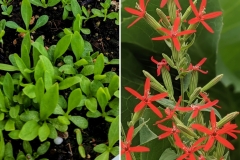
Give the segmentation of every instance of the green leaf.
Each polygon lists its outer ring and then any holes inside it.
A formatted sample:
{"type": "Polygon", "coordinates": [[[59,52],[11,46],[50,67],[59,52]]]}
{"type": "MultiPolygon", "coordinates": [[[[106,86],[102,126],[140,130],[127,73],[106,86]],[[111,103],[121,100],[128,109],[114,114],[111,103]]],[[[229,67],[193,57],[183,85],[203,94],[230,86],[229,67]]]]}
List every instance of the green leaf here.
{"type": "Polygon", "coordinates": [[[23,140],[30,141],[36,138],[38,134],[38,130],[40,126],[39,125],[35,120],[31,120],[31,121],[26,122],[23,126],[19,134],[19,137],[23,140]]]}
{"type": "Polygon", "coordinates": [[[54,52],[54,62],[55,62],[57,58],[61,57],[67,50],[70,44],[72,37],[72,35],[66,35],[60,39],[57,44],[54,52]]]}
{"type": "Polygon", "coordinates": [[[46,140],[50,134],[50,130],[46,122],[44,122],[42,126],[39,128],[38,132],[39,140],[42,142],[46,140]]]}
{"type": "Polygon", "coordinates": [[[96,152],[101,153],[105,152],[108,148],[109,147],[105,144],[99,144],[97,145],[92,149],[96,152]]]}
{"type": "Polygon", "coordinates": [[[59,71],[65,74],[76,74],[77,71],[76,70],[73,66],[69,64],[64,64],[66,65],[62,65],[59,69],[59,71]]]}
{"type": "Polygon", "coordinates": [[[67,125],[61,124],[57,118],[51,119],[49,117],[48,121],[52,124],[53,127],[62,132],[63,132],[67,131],[68,127],[67,125]]]}
{"type": "Polygon", "coordinates": [[[79,14],[81,15],[82,13],[81,8],[77,0],[71,0],[71,8],[74,16],[76,17],[78,13],[79,14]]]}
{"type": "Polygon", "coordinates": [[[32,12],[32,8],[31,5],[29,1],[30,0],[23,0],[21,4],[21,14],[27,30],[29,29],[30,20],[31,20],[33,10],[32,12]]]}
{"type": "Polygon", "coordinates": [[[32,154],[32,149],[31,145],[29,141],[23,141],[23,147],[24,151],[28,154],[32,154]]]}
{"type": "Polygon", "coordinates": [[[77,107],[81,100],[82,94],[81,90],[82,89],[78,88],[74,90],[70,93],[68,100],[68,108],[66,114],[69,114],[73,109],[77,107]]]}
{"type": "Polygon", "coordinates": [[[88,122],[84,117],[78,116],[69,116],[69,120],[71,121],[77,126],[82,129],[86,129],[88,126],[88,122]]]}
{"type": "Polygon", "coordinates": [[[14,56],[15,61],[18,68],[24,77],[24,79],[25,77],[27,81],[30,82],[31,82],[30,74],[25,72],[25,68],[26,70],[27,68],[25,64],[21,58],[15,53],[14,56]]]}
{"type": "Polygon", "coordinates": [[[54,69],[52,64],[48,58],[42,55],[39,56],[40,59],[37,64],[34,70],[35,70],[34,75],[35,80],[37,81],[39,78],[44,77],[44,74],[46,70],[47,70],[50,74],[53,79],[54,73],[54,69]]]}
{"type": "Polygon", "coordinates": [[[16,107],[10,107],[10,109],[9,113],[10,117],[15,119],[15,117],[16,119],[18,115],[20,110],[20,106],[18,105],[14,106],[16,107]]]}
{"type": "Polygon", "coordinates": [[[104,56],[101,52],[100,56],[99,54],[94,65],[94,75],[100,75],[102,72],[104,68],[104,56]]]}
{"type": "Polygon", "coordinates": [[[0,70],[12,72],[10,71],[18,71],[20,70],[16,67],[11,65],[5,64],[1,64],[0,62],[0,70]]]}
{"type": "Polygon", "coordinates": [[[81,90],[88,96],[90,93],[90,85],[91,81],[86,77],[82,75],[80,75],[81,80],[80,83],[81,90]]]}
{"type": "Polygon", "coordinates": [[[57,116],[58,120],[61,124],[68,125],[70,124],[70,122],[66,116],[58,116],[58,118],[57,116]]]}
{"type": "Polygon", "coordinates": [[[39,42],[33,42],[31,45],[38,50],[38,52],[45,56],[49,58],[48,52],[47,51],[43,44],[42,44],[39,42]]]}
{"type": "Polygon", "coordinates": [[[179,156],[170,148],[167,148],[162,154],[160,158],[158,159],[161,160],[177,160],[175,159],[179,156]]]}
{"type": "Polygon", "coordinates": [[[109,160],[109,151],[105,151],[105,152],[96,157],[94,160],[109,160]]]}
{"type": "Polygon", "coordinates": [[[92,95],[95,96],[96,96],[98,90],[101,86],[103,88],[104,87],[102,83],[101,82],[97,80],[93,80],[90,85],[90,90],[92,95]]]}
{"type": "Polygon", "coordinates": [[[79,32],[75,31],[72,38],[71,43],[72,50],[76,58],[76,60],[79,60],[84,50],[84,41],[82,37],[79,32]]]}
{"type": "Polygon", "coordinates": [[[35,31],[39,28],[45,25],[48,21],[49,17],[47,15],[44,15],[40,16],[37,20],[37,21],[35,25],[31,30],[31,31],[35,31]]]}
{"type": "Polygon", "coordinates": [[[54,85],[49,88],[43,96],[42,100],[40,104],[40,119],[42,120],[46,120],[54,111],[57,105],[58,101],[59,94],[58,91],[58,85],[56,82],[54,85]]]}
{"type": "Polygon", "coordinates": [[[48,72],[50,71],[45,70],[44,75],[44,82],[46,90],[47,90],[51,87],[53,82],[52,77],[52,75],[48,72]]]}
{"type": "Polygon", "coordinates": [[[109,147],[112,148],[114,145],[119,139],[119,116],[117,116],[113,121],[110,126],[108,134],[109,147]]]}
{"type": "Polygon", "coordinates": [[[27,68],[28,68],[32,67],[29,65],[31,65],[30,60],[30,54],[29,56],[31,47],[31,41],[30,34],[31,33],[27,32],[24,37],[22,41],[21,48],[21,58],[25,64],[27,68]]]}
{"type": "Polygon", "coordinates": [[[99,17],[104,17],[104,15],[101,11],[101,10],[93,8],[92,10],[91,10],[93,14],[99,17]]]}
{"type": "Polygon", "coordinates": [[[113,154],[113,155],[118,157],[119,155],[119,146],[116,146],[111,149],[111,154],[113,154]]]}
{"type": "Polygon", "coordinates": [[[43,7],[43,5],[41,1],[39,0],[30,0],[30,3],[34,5],[43,7]]]}
{"type": "Polygon", "coordinates": [[[15,130],[15,121],[13,119],[9,118],[6,123],[4,129],[7,131],[11,131],[15,130]]]}
{"type": "Polygon", "coordinates": [[[14,91],[14,87],[13,80],[10,74],[8,73],[4,76],[3,85],[3,90],[4,94],[8,97],[8,99],[12,100],[13,95],[14,91]]]}
{"type": "Polygon", "coordinates": [[[1,147],[0,154],[0,159],[3,159],[5,150],[5,144],[3,134],[2,135],[2,130],[0,130],[0,149],[1,147]]]}
{"type": "Polygon", "coordinates": [[[118,90],[119,86],[119,77],[116,75],[114,75],[109,84],[108,89],[111,96],[113,96],[114,92],[118,90]]]}
{"type": "Polygon", "coordinates": [[[86,76],[92,75],[94,72],[94,65],[85,65],[81,72],[80,73],[86,76]]]}
{"type": "MultiPolygon", "coordinates": [[[[89,63],[84,59],[81,59],[74,63],[75,66],[80,67],[89,63]]],[[[1,63],[0,65],[0,70],[1,68],[1,63]]]]}
{"type": "Polygon", "coordinates": [[[35,89],[35,93],[36,97],[38,103],[40,103],[42,98],[44,94],[44,83],[42,78],[39,78],[36,83],[35,89]]]}
{"type": "Polygon", "coordinates": [[[108,103],[107,95],[106,94],[103,88],[102,87],[98,89],[97,93],[96,97],[97,95],[97,99],[100,106],[102,110],[102,112],[105,112],[105,109],[108,103]]]}
{"type": "Polygon", "coordinates": [[[80,32],[80,31],[82,28],[82,16],[81,18],[80,14],[77,14],[73,22],[72,28],[74,33],[75,32],[77,31],[78,32],[80,32]]]}
{"type": "Polygon", "coordinates": [[[37,152],[38,155],[42,155],[46,153],[48,150],[50,146],[50,142],[48,141],[45,142],[38,147],[37,152]]]}
{"type": "Polygon", "coordinates": [[[20,119],[25,122],[32,121],[30,120],[35,120],[37,123],[39,120],[39,112],[35,111],[26,111],[24,112],[20,115],[20,119]]]}
{"type": "Polygon", "coordinates": [[[48,4],[47,2],[48,7],[52,7],[59,3],[61,0],[48,0],[48,4]]]}
{"type": "Polygon", "coordinates": [[[15,131],[11,131],[8,135],[11,139],[15,139],[15,140],[19,139],[19,136],[20,130],[13,130],[15,131]]]}
{"type": "Polygon", "coordinates": [[[56,129],[53,127],[54,126],[49,123],[47,123],[48,126],[50,130],[49,138],[54,139],[58,136],[57,133],[56,129]]]}
{"type": "Polygon", "coordinates": [[[13,153],[13,148],[11,143],[9,141],[7,144],[6,142],[4,156],[4,160],[6,159],[9,160],[14,160],[13,153]]]}
{"type": "Polygon", "coordinates": [[[16,28],[20,27],[16,22],[12,21],[7,21],[6,24],[6,26],[12,29],[18,29],[16,28]]]}
{"type": "Polygon", "coordinates": [[[81,78],[77,76],[73,76],[75,77],[70,77],[65,79],[59,83],[59,90],[63,90],[68,88],[80,82],[81,80],[81,78]]]}
{"type": "Polygon", "coordinates": [[[94,98],[92,97],[85,100],[85,105],[89,111],[93,112],[93,113],[97,111],[97,100],[94,98]]]}
{"type": "Polygon", "coordinates": [[[28,97],[32,99],[36,97],[35,91],[36,89],[35,90],[35,85],[30,84],[26,86],[25,86],[23,90],[23,93],[28,96],[28,97]]]}
{"type": "Polygon", "coordinates": [[[100,113],[97,109],[95,112],[88,111],[86,115],[88,117],[93,118],[97,118],[101,116],[102,116],[101,111],[100,113]]]}

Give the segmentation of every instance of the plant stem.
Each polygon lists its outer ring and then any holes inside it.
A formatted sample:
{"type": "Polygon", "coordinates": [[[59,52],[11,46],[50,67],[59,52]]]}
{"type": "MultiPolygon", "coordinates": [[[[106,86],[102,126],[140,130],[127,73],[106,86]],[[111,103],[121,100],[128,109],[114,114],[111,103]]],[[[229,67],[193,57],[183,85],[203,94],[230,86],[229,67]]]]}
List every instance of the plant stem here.
{"type": "Polygon", "coordinates": [[[183,77],[180,77],[181,93],[182,98],[181,105],[182,106],[184,106],[184,82],[183,77]]]}

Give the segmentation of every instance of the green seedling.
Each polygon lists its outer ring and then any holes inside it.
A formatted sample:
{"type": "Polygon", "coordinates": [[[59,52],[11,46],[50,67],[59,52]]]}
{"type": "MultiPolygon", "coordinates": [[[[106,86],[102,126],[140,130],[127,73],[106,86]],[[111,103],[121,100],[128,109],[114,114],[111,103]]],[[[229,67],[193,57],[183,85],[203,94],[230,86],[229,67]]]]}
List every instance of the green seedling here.
{"type": "Polygon", "coordinates": [[[96,160],[109,160],[109,157],[110,153],[115,156],[117,156],[119,153],[119,148],[118,146],[114,146],[118,140],[119,136],[119,117],[117,116],[113,121],[110,126],[108,133],[108,145],[107,145],[103,143],[98,145],[94,147],[94,151],[99,153],[101,154],[94,159],[96,160]]]}
{"type": "Polygon", "coordinates": [[[69,12],[72,12],[74,17],[76,17],[77,14],[80,14],[81,16],[82,12],[81,8],[77,0],[62,0],[62,6],[64,9],[62,17],[63,20],[68,19],[72,19],[72,17],[69,17],[69,12]]]}
{"type": "Polygon", "coordinates": [[[10,17],[13,9],[13,6],[12,5],[8,6],[4,5],[1,5],[2,11],[2,15],[5,15],[10,17]]]}
{"type": "Polygon", "coordinates": [[[37,6],[44,7],[42,8],[52,7],[58,4],[61,0],[47,0],[47,2],[46,4],[46,0],[30,0],[30,3],[37,6]]]}
{"type": "Polygon", "coordinates": [[[74,131],[76,134],[76,138],[78,145],[78,151],[80,155],[82,158],[86,158],[86,155],[85,150],[82,144],[83,139],[82,138],[82,133],[80,129],[75,129],[74,131]]]}
{"type": "Polygon", "coordinates": [[[43,15],[38,18],[35,25],[32,29],[29,29],[30,23],[32,16],[33,13],[31,5],[29,0],[23,0],[21,6],[21,15],[25,25],[25,29],[21,27],[16,23],[13,21],[8,21],[6,22],[6,26],[10,28],[15,29],[18,31],[16,32],[24,33],[36,31],[39,28],[45,25],[48,21],[49,17],[47,15],[43,15]]]}
{"type": "Polygon", "coordinates": [[[5,27],[6,21],[7,20],[3,19],[0,21],[0,43],[3,44],[3,39],[2,38],[5,34],[5,29],[4,31],[5,27]]]}

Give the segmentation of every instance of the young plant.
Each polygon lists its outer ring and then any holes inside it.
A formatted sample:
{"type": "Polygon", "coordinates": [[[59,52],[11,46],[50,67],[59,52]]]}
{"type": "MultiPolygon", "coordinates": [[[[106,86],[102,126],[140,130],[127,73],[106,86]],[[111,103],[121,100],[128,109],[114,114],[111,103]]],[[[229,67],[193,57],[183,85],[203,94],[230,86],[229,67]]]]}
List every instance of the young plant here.
{"type": "Polygon", "coordinates": [[[0,2],[2,10],[2,15],[5,15],[10,17],[11,15],[12,9],[13,11],[13,6],[12,5],[8,5],[13,1],[11,0],[2,0],[4,1],[0,0],[0,2]]]}
{"type": "Polygon", "coordinates": [[[86,158],[86,155],[85,150],[82,143],[83,141],[82,137],[82,133],[80,129],[75,129],[74,131],[76,134],[76,139],[79,146],[78,147],[78,151],[79,153],[82,158],[86,158]]]}
{"type": "Polygon", "coordinates": [[[47,15],[43,15],[38,18],[35,25],[32,29],[29,28],[31,19],[33,13],[31,5],[29,0],[24,0],[22,1],[21,10],[21,15],[25,25],[25,29],[23,28],[13,21],[8,21],[6,22],[6,26],[12,29],[16,29],[18,31],[16,32],[24,33],[36,31],[39,28],[45,25],[48,21],[49,17],[47,15]]]}
{"type": "MultiPolygon", "coordinates": [[[[111,0],[107,0],[103,3],[100,3],[100,5],[104,8],[100,10],[98,9],[93,8],[92,10],[91,10],[94,16],[97,17],[104,17],[104,20],[102,21],[107,21],[105,20],[109,17],[107,17],[108,9],[109,9],[111,4],[111,0]]],[[[112,16],[111,14],[110,17],[112,16]]]]}
{"type": "Polygon", "coordinates": [[[96,160],[109,160],[109,157],[110,153],[115,156],[117,156],[119,153],[119,146],[115,146],[116,142],[118,141],[119,133],[119,117],[117,116],[112,122],[109,129],[108,134],[108,145],[104,144],[106,143],[99,144],[94,147],[94,151],[95,151],[101,154],[94,159],[96,160]]]}
{"type": "Polygon", "coordinates": [[[30,3],[37,6],[44,7],[42,8],[52,7],[58,4],[61,0],[47,0],[47,2],[46,4],[46,0],[30,0],[30,3]]]}
{"type": "Polygon", "coordinates": [[[0,42],[3,46],[3,39],[2,39],[5,34],[5,29],[4,31],[5,27],[6,21],[7,20],[3,19],[0,21],[0,42]]]}
{"type": "Polygon", "coordinates": [[[78,2],[76,1],[78,0],[62,0],[62,6],[64,9],[62,17],[63,21],[64,20],[68,18],[71,19],[71,17],[69,17],[69,12],[72,12],[75,18],[77,14],[81,14],[80,15],[82,14],[81,8],[78,2]]]}

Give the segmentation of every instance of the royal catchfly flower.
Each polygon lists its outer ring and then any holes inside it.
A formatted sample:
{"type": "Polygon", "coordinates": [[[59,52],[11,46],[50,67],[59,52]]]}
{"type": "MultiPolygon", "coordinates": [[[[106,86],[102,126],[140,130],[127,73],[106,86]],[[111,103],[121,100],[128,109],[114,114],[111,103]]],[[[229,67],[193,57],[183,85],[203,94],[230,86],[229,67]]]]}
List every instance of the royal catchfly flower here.
{"type": "Polygon", "coordinates": [[[162,139],[167,137],[171,135],[173,135],[173,136],[175,140],[175,141],[179,141],[180,139],[179,135],[177,135],[181,132],[180,131],[173,122],[172,124],[172,128],[170,128],[160,124],[158,124],[158,128],[159,128],[164,131],[166,132],[158,136],[159,139],[162,139]]]}
{"type": "Polygon", "coordinates": [[[162,30],[166,35],[164,36],[152,38],[152,40],[163,40],[171,38],[172,41],[174,46],[178,52],[179,50],[180,52],[181,46],[181,45],[178,39],[178,37],[184,35],[189,34],[191,34],[197,31],[195,30],[187,30],[180,32],[179,33],[179,29],[180,21],[181,21],[180,17],[177,17],[175,20],[171,30],[169,30],[165,28],[159,28],[159,30],[162,30]]]}
{"type": "Polygon", "coordinates": [[[221,128],[217,128],[216,123],[216,118],[214,110],[211,110],[210,117],[211,128],[210,129],[202,125],[198,124],[192,124],[191,126],[192,128],[204,133],[208,135],[208,140],[204,147],[204,150],[207,151],[212,147],[215,141],[216,140],[226,147],[232,150],[234,150],[234,146],[231,143],[221,136],[221,135],[226,134],[232,130],[235,129],[235,125],[225,125],[221,128]]]}
{"type": "Polygon", "coordinates": [[[154,101],[159,100],[167,96],[169,94],[167,93],[163,93],[151,96],[150,93],[150,78],[146,78],[145,84],[144,87],[144,94],[143,96],[139,94],[139,93],[132,89],[128,87],[125,87],[125,89],[137,98],[141,100],[141,102],[134,108],[134,112],[137,112],[143,109],[146,105],[149,106],[150,109],[157,115],[161,118],[162,118],[162,114],[158,108],[151,103],[154,101]]]}
{"type": "Polygon", "coordinates": [[[205,15],[205,10],[207,2],[207,0],[202,0],[199,10],[198,12],[197,9],[192,0],[189,0],[192,10],[196,17],[189,20],[188,23],[190,24],[194,24],[199,22],[202,23],[202,24],[209,32],[214,33],[213,29],[205,22],[205,20],[214,18],[219,16],[223,13],[220,11],[214,12],[206,14],[205,15]]]}
{"type": "Polygon", "coordinates": [[[201,70],[201,67],[203,64],[207,59],[208,58],[203,58],[199,63],[194,66],[190,63],[190,64],[187,70],[190,71],[198,71],[204,74],[207,74],[208,72],[209,71],[205,71],[201,70]]]}
{"type": "Polygon", "coordinates": [[[177,110],[179,111],[186,112],[193,111],[192,116],[191,114],[191,118],[194,118],[198,115],[199,111],[200,111],[207,108],[211,107],[217,104],[218,102],[218,100],[213,100],[215,101],[209,102],[203,105],[195,104],[190,105],[190,107],[178,107],[177,110]]]}
{"type": "MultiPolygon", "coordinates": [[[[211,100],[209,99],[207,94],[203,92],[200,92],[201,97],[202,97],[205,102],[211,102],[211,100]]],[[[216,105],[214,105],[218,108],[222,108],[220,106],[216,105]]]]}
{"type": "Polygon", "coordinates": [[[205,146],[201,145],[200,145],[205,139],[205,137],[203,137],[199,139],[195,142],[194,143],[194,144],[190,146],[192,147],[188,147],[184,144],[183,143],[181,140],[176,142],[176,145],[184,151],[185,153],[176,159],[177,160],[196,160],[195,157],[194,153],[205,146]]]}
{"type": "Polygon", "coordinates": [[[124,8],[126,11],[134,15],[138,16],[138,18],[130,24],[127,28],[129,28],[133,25],[138,21],[143,18],[146,12],[146,7],[149,1],[150,0],[147,0],[146,5],[144,4],[144,0],[139,0],[139,6],[138,10],[136,9],[131,8],[127,7],[124,8]]]}
{"type": "MultiPolygon", "coordinates": [[[[160,4],[160,7],[163,8],[166,4],[168,1],[169,0],[162,0],[160,4]]],[[[174,0],[175,3],[178,8],[178,9],[182,10],[182,9],[180,5],[178,0],[174,0]]]]}
{"type": "Polygon", "coordinates": [[[146,147],[142,146],[139,146],[131,147],[132,139],[134,131],[134,127],[132,126],[131,126],[128,131],[127,135],[126,140],[125,142],[121,141],[121,152],[122,156],[124,153],[126,157],[126,160],[132,160],[131,153],[132,152],[146,152],[150,151],[150,149],[146,147]]]}
{"type": "Polygon", "coordinates": [[[166,68],[169,72],[170,69],[166,60],[164,59],[163,59],[159,62],[154,59],[152,55],[151,60],[151,61],[155,63],[156,65],[157,63],[157,75],[158,77],[161,73],[161,69],[162,67],[166,67],[166,68]]]}

